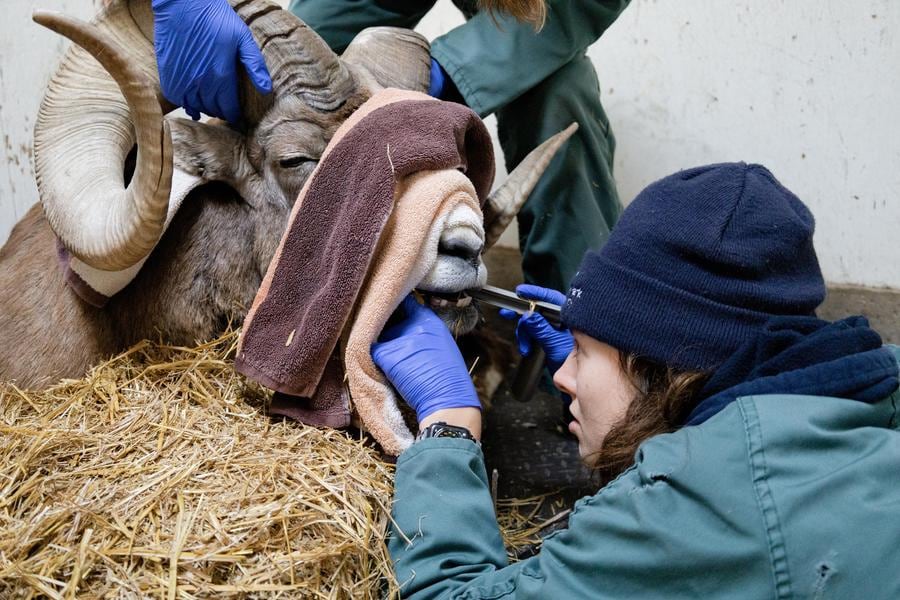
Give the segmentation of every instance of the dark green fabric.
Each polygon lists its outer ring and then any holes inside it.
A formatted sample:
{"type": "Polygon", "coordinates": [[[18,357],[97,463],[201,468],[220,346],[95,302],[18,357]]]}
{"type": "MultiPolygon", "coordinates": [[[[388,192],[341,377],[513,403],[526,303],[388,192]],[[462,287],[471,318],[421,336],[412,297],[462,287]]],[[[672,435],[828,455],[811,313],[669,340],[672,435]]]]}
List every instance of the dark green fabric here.
{"type": "Polygon", "coordinates": [[[562,148],[540,180],[518,216],[520,248],[523,256],[522,265],[526,282],[566,291],[587,249],[599,248],[607,240],[611,228],[622,211],[613,176],[615,140],[600,100],[599,83],[590,59],[582,55],[566,64],[530,90],[497,112],[499,137],[508,170],[512,169],[537,145],[574,122],[579,123],[579,130],[562,148]]]}
{"type": "Polygon", "coordinates": [[[548,4],[548,16],[544,27],[538,32],[530,25],[502,15],[477,14],[465,24],[432,41],[432,55],[448,73],[471,108],[483,116],[491,114],[532,88],[572,60],[582,56],[585,52],[615,20],[628,4],[628,0],[551,0],[548,4]]]}
{"type": "Polygon", "coordinates": [[[373,26],[391,26],[413,28],[435,3],[436,0],[429,0],[402,2],[380,2],[373,0],[291,0],[289,10],[317,32],[335,52],[341,53],[361,30],[373,26]]]}
{"type": "MultiPolygon", "coordinates": [[[[900,597],[896,525],[900,520],[900,487],[895,484],[900,468],[900,391],[874,405],[830,397],[769,395],[743,397],[703,424],[652,438],[639,447],[635,465],[595,495],[576,502],[568,529],[549,535],[538,556],[508,566],[495,522],[480,448],[462,439],[429,439],[416,443],[398,458],[393,516],[396,526],[388,545],[405,598],[536,598],[847,598],[892,599],[900,597]]],[[[900,361],[900,348],[890,348],[900,361]]]]}
{"type": "MultiPolygon", "coordinates": [[[[601,103],[598,80],[591,62],[583,53],[600,36],[628,4],[628,0],[556,0],[549,3],[547,25],[537,34],[532,27],[507,17],[479,14],[432,42],[432,55],[445,69],[468,105],[482,116],[497,113],[500,139],[509,171],[538,144],[576,121],[581,129],[558,154],[519,216],[519,229],[525,279],[529,282],[565,291],[585,251],[603,245],[621,210],[612,173],[615,142],[601,103]]],[[[377,25],[413,27],[433,5],[435,0],[292,0],[290,10],[312,27],[337,51],[342,51],[361,29],[377,25]]]]}

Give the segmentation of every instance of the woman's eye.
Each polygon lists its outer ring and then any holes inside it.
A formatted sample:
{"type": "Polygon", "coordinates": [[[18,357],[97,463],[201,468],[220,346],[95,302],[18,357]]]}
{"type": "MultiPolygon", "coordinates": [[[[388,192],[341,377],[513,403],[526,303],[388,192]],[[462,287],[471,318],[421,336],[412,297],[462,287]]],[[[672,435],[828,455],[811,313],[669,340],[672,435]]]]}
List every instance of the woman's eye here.
{"type": "Polygon", "coordinates": [[[312,159],[304,156],[297,156],[281,159],[279,162],[280,167],[285,169],[298,167],[308,162],[312,162],[312,159]]]}

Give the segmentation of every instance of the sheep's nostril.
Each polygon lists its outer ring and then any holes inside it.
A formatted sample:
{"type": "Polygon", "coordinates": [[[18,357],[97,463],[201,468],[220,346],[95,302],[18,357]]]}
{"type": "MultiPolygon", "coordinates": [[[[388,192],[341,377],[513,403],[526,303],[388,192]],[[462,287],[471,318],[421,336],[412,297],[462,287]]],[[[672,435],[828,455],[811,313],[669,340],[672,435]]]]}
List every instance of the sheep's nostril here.
{"type": "Polygon", "coordinates": [[[476,247],[462,242],[448,241],[441,240],[439,244],[438,252],[444,255],[453,256],[464,260],[477,269],[479,263],[481,254],[483,250],[483,245],[476,247]]]}

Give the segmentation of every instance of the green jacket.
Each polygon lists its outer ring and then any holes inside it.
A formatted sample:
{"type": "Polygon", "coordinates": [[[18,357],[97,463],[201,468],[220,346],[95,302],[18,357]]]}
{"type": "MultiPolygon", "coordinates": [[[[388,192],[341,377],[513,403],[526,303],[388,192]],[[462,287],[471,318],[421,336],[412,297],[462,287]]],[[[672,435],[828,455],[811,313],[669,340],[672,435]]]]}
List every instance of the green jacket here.
{"type": "MultiPolygon", "coordinates": [[[[447,72],[470,107],[482,116],[492,113],[530,89],[571,60],[582,55],[616,19],[631,0],[549,0],[547,24],[537,34],[531,26],[507,17],[477,13],[464,24],[435,39],[431,47],[432,55],[447,72]]],[[[291,0],[291,11],[312,25],[336,50],[341,51],[349,44],[356,32],[367,26],[388,25],[412,28],[432,7],[436,0],[291,0]]]]}
{"type": "MultiPolygon", "coordinates": [[[[876,404],[818,396],[770,395],[742,397],[703,424],[652,438],[640,446],[635,465],[593,496],[577,501],[567,529],[547,536],[539,556],[508,566],[492,507],[481,451],[471,441],[433,438],[415,444],[398,459],[393,516],[403,535],[394,530],[388,544],[405,598],[529,598],[542,599],[609,598],[900,598],[900,391],[876,404]]],[[[892,347],[899,360],[900,348],[892,347]]]]}

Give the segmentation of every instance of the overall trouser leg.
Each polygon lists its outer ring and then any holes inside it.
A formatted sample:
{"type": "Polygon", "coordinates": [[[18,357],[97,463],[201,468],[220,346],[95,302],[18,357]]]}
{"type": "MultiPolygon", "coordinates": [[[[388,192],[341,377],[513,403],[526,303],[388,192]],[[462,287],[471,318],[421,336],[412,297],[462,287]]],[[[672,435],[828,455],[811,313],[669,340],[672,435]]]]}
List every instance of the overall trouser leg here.
{"type": "Polygon", "coordinates": [[[613,178],[614,138],[601,102],[597,75],[589,58],[583,56],[573,60],[533,88],[497,112],[499,136],[508,169],[512,170],[532,149],[573,122],[578,122],[579,130],[560,150],[535,188],[518,217],[520,247],[523,257],[523,269],[526,281],[565,292],[585,252],[604,244],[622,209],[613,178]]]}

